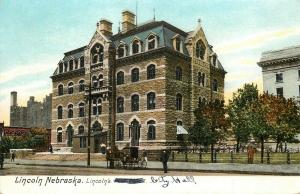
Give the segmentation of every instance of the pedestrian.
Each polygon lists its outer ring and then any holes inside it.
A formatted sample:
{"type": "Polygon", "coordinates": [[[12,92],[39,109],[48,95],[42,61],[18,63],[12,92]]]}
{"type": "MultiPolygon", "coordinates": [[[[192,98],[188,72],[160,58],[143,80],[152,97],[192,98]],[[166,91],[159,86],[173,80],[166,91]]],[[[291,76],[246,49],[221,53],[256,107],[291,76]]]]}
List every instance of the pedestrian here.
{"type": "Polygon", "coordinates": [[[167,172],[168,169],[167,164],[169,157],[168,152],[167,154],[166,150],[163,150],[162,154],[161,155],[160,159],[163,164],[164,173],[168,173],[167,172]]]}
{"type": "Polygon", "coordinates": [[[49,151],[52,155],[53,152],[53,148],[52,145],[50,145],[49,150],[49,151]]]}
{"type": "Polygon", "coordinates": [[[144,149],[142,154],[143,160],[147,162],[148,161],[147,158],[147,151],[144,149]]]}
{"type": "Polygon", "coordinates": [[[4,155],[1,151],[0,154],[0,163],[1,169],[3,169],[4,157],[4,155]]]}
{"type": "Polygon", "coordinates": [[[15,158],[15,152],[12,152],[11,157],[11,162],[14,162],[15,158]]]}

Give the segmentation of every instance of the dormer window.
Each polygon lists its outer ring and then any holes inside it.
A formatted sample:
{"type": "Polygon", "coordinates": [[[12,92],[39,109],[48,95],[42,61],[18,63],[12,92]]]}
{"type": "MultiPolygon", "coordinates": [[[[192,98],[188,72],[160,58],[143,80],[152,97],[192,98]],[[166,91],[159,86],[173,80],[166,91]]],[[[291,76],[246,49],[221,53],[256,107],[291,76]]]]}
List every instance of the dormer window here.
{"type": "Polygon", "coordinates": [[[175,47],[176,51],[179,51],[180,53],[181,49],[181,41],[179,37],[178,37],[176,38],[175,39],[175,47]]]}
{"type": "Polygon", "coordinates": [[[126,48],[125,50],[126,46],[123,44],[121,44],[118,48],[117,52],[118,56],[118,58],[125,57],[126,55],[126,48]]]}
{"type": "Polygon", "coordinates": [[[205,54],[205,52],[206,48],[204,44],[200,39],[198,42],[197,40],[196,47],[196,57],[202,59],[203,61],[205,54]]]}
{"type": "Polygon", "coordinates": [[[72,71],[74,66],[73,65],[73,60],[70,60],[69,63],[69,70],[72,71]]]}
{"type": "Polygon", "coordinates": [[[217,57],[218,56],[214,55],[212,57],[212,63],[215,67],[217,64],[217,57]]]}
{"type": "Polygon", "coordinates": [[[95,44],[91,50],[92,63],[94,64],[96,63],[103,62],[103,56],[104,48],[101,44],[97,43],[98,44],[95,44]]]}
{"type": "Polygon", "coordinates": [[[68,70],[68,63],[66,62],[64,62],[64,72],[67,72],[68,70]]]}
{"type": "Polygon", "coordinates": [[[141,42],[138,40],[134,40],[132,43],[132,54],[136,54],[140,52],[141,52],[141,42]]]}
{"type": "Polygon", "coordinates": [[[78,60],[76,59],[74,60],[75,64],[75,69],[78,69],[78,60]]]}
{"type": "Polygon", "coordinates": [[[147,38],[147,50],[149,50],[153,49],[157,47],[157,36],[156,36],[152,34],[147,38]]]}
{"type": "Polygon", "coordinates": [[[63,63],[59,63],[59,73],[63,73],[63,63]]]}
{"type": "Polygon", "coordinates": [[[83,68],[84,66],[84,57],[81,57],[80,60],[80,68],[83,68]]]}

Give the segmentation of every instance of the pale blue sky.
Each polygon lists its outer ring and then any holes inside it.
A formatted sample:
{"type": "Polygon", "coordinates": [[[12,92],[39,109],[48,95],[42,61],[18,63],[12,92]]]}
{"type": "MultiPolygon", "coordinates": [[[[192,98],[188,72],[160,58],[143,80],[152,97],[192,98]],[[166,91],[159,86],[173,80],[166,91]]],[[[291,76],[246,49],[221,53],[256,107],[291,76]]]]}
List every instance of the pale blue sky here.
{"type": "MultiPolygon", "coordinates": [[[[41,1],[33,0],[0,0],[0,119],[8,123],[9,117],[9,101],[10,91],[18,90],[19,104],[24,105],[30,95],[36,96],[40,99],[51,91],[51,79],[49,78],[55,69],[58,61],[63,57],[63,53],[87,44],[95,31],[96,23],[101,18],[106,18],[113,22],[113,29],[116,33],[123,9],[135,11],[136,0],[70,0],[66,1],[58,0],[41,1]]],[[[203,27],[209,42],[213,45],[223,65],[228,73],[226,77],[226,96],[246,82],[255,82],[261,84],[261,76],[260,69],[256,64],[260,57],[262,51],[280,48],[300,44],[300,0],[264,0],[253,1],[247,0],[187,0],[183,1],[175,0],[138,0],[138,22],[144,22],[153,18],[153,8],[155,8],[156,20],[164,20],[186,31],[190,31],[196,28],[198,18],[201,18],[203,27]]]]}

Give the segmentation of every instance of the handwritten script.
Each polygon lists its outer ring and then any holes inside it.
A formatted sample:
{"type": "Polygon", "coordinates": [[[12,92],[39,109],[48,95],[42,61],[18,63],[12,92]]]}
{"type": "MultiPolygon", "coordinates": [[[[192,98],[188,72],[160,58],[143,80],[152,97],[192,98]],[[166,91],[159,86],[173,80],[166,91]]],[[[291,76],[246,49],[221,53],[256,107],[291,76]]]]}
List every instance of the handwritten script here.
{"type": "Polygon", "coordinates": [[[162,184],[160,185],[164,188],[166,188],[171,184],[183,184],[187,183],[192,184],[197,184],[193,176],[187,176],[183,177],[179,176],[151,176],[151,182],[149,183],[162,184]]]}

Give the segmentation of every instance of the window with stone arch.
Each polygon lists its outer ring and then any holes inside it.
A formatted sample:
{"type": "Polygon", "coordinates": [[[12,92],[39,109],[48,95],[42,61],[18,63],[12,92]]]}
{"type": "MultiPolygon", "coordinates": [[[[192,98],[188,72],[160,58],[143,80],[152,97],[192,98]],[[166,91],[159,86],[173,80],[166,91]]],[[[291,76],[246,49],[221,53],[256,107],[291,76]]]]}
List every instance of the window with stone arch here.
{"type": "Polygon", "coordinates": [[[78,134],[83,135],[84,133],[84,126],[80,125],[78,128],[78,134]]]}
{"type": "Polygon", "coordinates": [[[124,98],[122,97],[118,97],[117,100],[117,113],[123,113],[124,111],[124,98]]]}
{"type": "Polygon", "coordinates": [[[63,84],[59,84],[58,87],[58,95],[60,96],[64,94],[64,91],[63,84]]]}
{"type": "Polygon", "coordinates": [[[134,82],[138,82],[139,80],[139,69],[137,68],[135,68],[131,70],[131,81],[134,82]]]}
{"type": "Polygon", "coordinates": [[[73,106],[74,105],[70,104],[68,106],[68,118],[73,118],[73,106]]]}
{"type": "Polygon", "coordinates": [[[98,86],[98,80],[96,76],[94,75],[92,78],[92,83],[94,88],[97,88],[98,86]]]}
{"type": "Polygon", "coordinates": [[[136,41],[135,39],[132,43],[132,54],[136,54],[140,52],[141,50],[141,41],[136,39],[136,41]]]}
{"type": "Polygon", "coordinates": [[[79,126],[78,129],[78,134],[81,135],[80,138],[80,148],[86,148],[86,137],[82,135],[84,135],[84,126],[79,126]]]}
{"type": "Polygon", "coordinates": [[[73,82],[70,82],[68,85],[68,94],[73,94],[74,89],[74,85],[73,82]]]}
{"type": "Polygon", "coordinates": [[[57,109],[57,119],[62,119],[63,115],[63,107],[62,106],[58,106],[57,109]]]}
{"type": "Polygon", "coordinates": [[[147,79],[155,79],[155,65],[153,64],[151,64],[147,66],[147,79]]]}
{"type": "Polygon", "coordinates": [[[85,115],[85,105],[82,101],[80,104],[79,102],[79,117],[84,117],[85,115]]]}
{"type": "Polygon", "coordinates": [[[131,100],[131,111],[139,111],[139,95],[135,94],[136,95],[132,95],[131,100]]]}
{"type": "Polygon", "coordinates": [[[147,135],[147,139],[150,140],[155,140],[156,138],[156,122],[153,120],[151,120],[147,122],[148,131],[147,135]]]}
{"type": "Polygon", "coordinates": [[[155,109],[156,99],[155,93],[153,92],[151,92],[147,94],[147,108],[148,110],[155,109]]]}
{"type": "Polygon", "coordinates": [[[91,52],[92,64],[101,63],[103,62],[104,51],[104,47],[99,43],[97,43],[92,47],[91,52]]]}
{"type": "Polygon", "coordinates": [[[117,141],[123,141],[124,139],[124,124],[122,123],[118,123],[117,126],[117,141]]]}
{"type": "Polygon", "coordinates": [[[212,87],[213,91],[217,92],[218,90],[218,81],[215,79],[213,79],[212,87]]]}
{"type": "Polygon", "coordinates": [[[66,62],[64,62],[64,72],[67,72],[68,70],[68,63],[66,62]]]}
{"type": "Polygon", "coordinates": [[[198,40],[196,43],[196,57],[201,59],[203,60],[205,55],[206,49],[205,45],[204,44],[201,40],[198,40]]]}
{"type": "Polygon", "coordinates": [[[178,66],[177,65],[175,72],[176,70],[175,74],[176,73],[175,77],[176,75],[176,80],[181,81],[182,81],[182,68],[178,66]]]}
{"type": "Polygon", "coordinates": [[[174,46],[175,44],[175,50],[181,52],[181,46],[182,42],[180,38],[181,37],[177,37],[174,39],[175,43],[174,46]]]}
{"type": "Polygon", "coordinates": [[[57,143],[61,143],[62,141],[62,128],[60,127],[58,128],[57,129],[57,143]]]}
{"type": "Polygon", "coordinates": [[[84,57],[80,57],[80,68],[84,68],[84,57]]]}
{"type": "Polygon", "coordinates": [[[124,44],[120,44],[118,47],[117,51],[118,57],[119,58],[125,57],[126,55],[126,45],[124,44]]]}
{"type": "Polygon", "coordinates": [[[99,87],[103,87],[104,79],[102,74],[100,74],[99,77],[98,82],[99,80],[99,87]]]}
{"type": "Polygon", "coordinates": [[[182,95],[178,93],[176,96],[176,110],[182,110],[182,95]]]}
{"type": "Polygon", "coordinates": [[[147,41],[147,49],[150,50],[155,49],[157,46],[157,36],[156,36],[152,34],[148,36],[147,41]]]}
{"type": "Polygon", "coordinates": [[[117,74],[117,85],[125,84],[124,83],[124,72],[123,71],[119,71],[117,74]]]}
{"type": "Polygon", "coordinates": [[[70,60],[69,63],[69,71],[72,71],[74,68],[74,64],[73,60],[70,60]]]}
{"type": "Polygon", "coordinates": [[[99,116],[102,112],[102,99],[100,98],[98,98],[97,103],[97,113],[99,116]]]}
{"type": "Polygon", "coordinates": [[[84,80],[80,80],[79,83],[79,92],[83,92],[85,89],[85,87],[84,80]]]}

